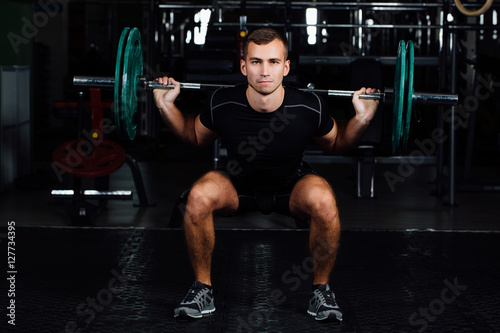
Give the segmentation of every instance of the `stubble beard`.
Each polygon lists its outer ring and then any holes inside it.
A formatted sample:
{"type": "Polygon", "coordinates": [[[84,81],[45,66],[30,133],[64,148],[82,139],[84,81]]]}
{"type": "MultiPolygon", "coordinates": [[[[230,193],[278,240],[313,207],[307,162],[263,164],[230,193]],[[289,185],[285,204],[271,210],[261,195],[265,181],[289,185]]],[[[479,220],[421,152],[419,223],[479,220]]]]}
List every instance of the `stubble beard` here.
{"type": "Polygon", "coordinates": [[[250,83],[248,83],[251,88],[258,93],[264,96],[266,96],[270,95],[276,91],[281,85],[282,84],[278,84],[272,91],[265,91],[258,89],[255,87],[250,83]]]}

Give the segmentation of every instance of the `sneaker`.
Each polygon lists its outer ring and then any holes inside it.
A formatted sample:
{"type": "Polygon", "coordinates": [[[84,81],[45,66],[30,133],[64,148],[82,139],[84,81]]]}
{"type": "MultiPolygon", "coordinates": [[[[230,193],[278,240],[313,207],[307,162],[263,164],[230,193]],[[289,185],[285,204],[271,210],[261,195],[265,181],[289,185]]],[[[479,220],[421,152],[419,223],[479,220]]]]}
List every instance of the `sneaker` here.
{"type": "Polygon", "coordinates": [[[174,317],[182,317],[201,318],[202,315],[211,313],[215,311],[213,292],[212,288],[196,280],[191,287],[187,294],[180,304],[175,308],[174,313],[174,317]]]}
{"type": "Polygon", "coordinates": [[[343,314],[342,311],[337,304],[334,293],[330,288],[328,284],[319,285],[319,287],[312,292],[307,313],[314,316],[316,320],[335,319],[342,322],[342,318],[343,314]]]}

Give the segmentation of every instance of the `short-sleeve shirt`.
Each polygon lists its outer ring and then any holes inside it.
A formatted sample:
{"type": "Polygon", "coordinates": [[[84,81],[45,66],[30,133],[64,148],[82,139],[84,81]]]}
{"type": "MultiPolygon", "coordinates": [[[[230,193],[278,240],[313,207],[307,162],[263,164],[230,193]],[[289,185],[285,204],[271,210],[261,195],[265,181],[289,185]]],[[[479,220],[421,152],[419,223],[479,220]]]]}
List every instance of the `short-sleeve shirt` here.
{"type": "Polygon", "coordinates": [[[230,88],[222,88],[214,92],[200,116],[201,123],[208,128],[218,133],[222,144],[227,149],[228,157],[226,170],[241,183],[258,191],[268,192],[277,191],[286,187],[296,179],[302,160],[305,149],[313,137],[320,137],[330,132],[334,125],[329,109],[324,100],[314,93],[302,91],[294,88],[285,87],[284,101],[278,109],[272,112],[258,112],[250,106],[246,97],[247,85],[230,88]]]}

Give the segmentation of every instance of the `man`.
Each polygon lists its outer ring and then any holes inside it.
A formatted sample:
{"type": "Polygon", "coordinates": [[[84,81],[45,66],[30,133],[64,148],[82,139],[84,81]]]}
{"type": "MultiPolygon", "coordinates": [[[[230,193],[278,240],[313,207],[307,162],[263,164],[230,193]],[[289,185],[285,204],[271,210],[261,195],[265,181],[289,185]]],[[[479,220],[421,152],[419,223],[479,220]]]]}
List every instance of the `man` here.
{"type": "Polygon", "coordinates": [[[228,152],[228,163],[224,169],[210,171],[194,183],[188,196],[184,219],[184,228],[189,255],[196,279],[187,295],[174,311],[175,316],[198,318],[215,310],[211,278],[211,257],[215,240],[213,220],[213,214],[231,214],[257,210],[266,213],[276,212],[310,220],[309,245],[314,264],[314,281],[308,313],[318,320],[331,319],[342,320],[342,313],[329,286],[329,280],[335,261],[341,228],[333,190],[325,179],[319,176],[302,161],[305,146],[312,139],[325,150],[339,152],[353,147],[363,134],[373,116],[378,105],[376,100],[358,99],[361,93],[369,94],[377,90],[369,88],[363,88],[355,92],[352,102],[356,112],[355,116],[346,123],[338,123],[332,118],[325,102],[314,93],[300,91],[282,85],[283,77],[289,73],[288,44],[285,37],[273,29],[263,28],[250,33],[244,45],[244,57],[240,64],[241,73],[247,77],[248,85],[231,88],[222,88],[213,93],[207,106],[199,116],[193,116],[181,113],[174,103],[180,92],[180,84],[172,78],[164,77],[158,79],[158,83],[175,85],[171,90],[154,90],[155,100],[163,119],[175,135],[184,141],[197,146],[207,146],[220,137],[228,152]]]}

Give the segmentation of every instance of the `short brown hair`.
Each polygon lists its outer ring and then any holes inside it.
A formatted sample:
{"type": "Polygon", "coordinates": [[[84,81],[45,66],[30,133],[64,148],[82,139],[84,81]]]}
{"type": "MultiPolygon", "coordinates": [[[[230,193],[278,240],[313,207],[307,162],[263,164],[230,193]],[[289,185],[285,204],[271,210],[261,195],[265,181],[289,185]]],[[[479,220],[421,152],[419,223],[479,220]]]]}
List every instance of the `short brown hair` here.
{"type": "Polygon", "coordinates": [[[283,34],[272,28],[260,28],[250,33],[246,38],[243,45],[243,58],[246,59],[248,51],[248,46],[250,42],[252,42],[258,45],[265,45],[277,39],[283,43],[285,50],[285,60],[289,59],[288,58],[288,42],[287,38],[283,34]]]}

